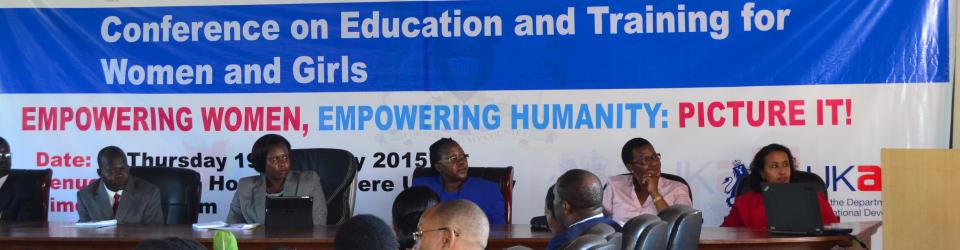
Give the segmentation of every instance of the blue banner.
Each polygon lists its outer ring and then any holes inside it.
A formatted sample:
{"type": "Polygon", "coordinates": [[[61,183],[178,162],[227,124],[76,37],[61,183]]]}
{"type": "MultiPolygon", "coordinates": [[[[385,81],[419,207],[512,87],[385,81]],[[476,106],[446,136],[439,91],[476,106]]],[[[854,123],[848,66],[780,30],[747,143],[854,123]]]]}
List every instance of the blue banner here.
{"type": "Polygon", "coordinates": [[[925,83],[949,81],[949,35],[947,1],[858,0],[852,1],[696,1],[504,1],[357,3],[181,7],[0,9],[0,89],[0,93],[231,93],[508,90],[676,88],[832,84],[925,83]]]}

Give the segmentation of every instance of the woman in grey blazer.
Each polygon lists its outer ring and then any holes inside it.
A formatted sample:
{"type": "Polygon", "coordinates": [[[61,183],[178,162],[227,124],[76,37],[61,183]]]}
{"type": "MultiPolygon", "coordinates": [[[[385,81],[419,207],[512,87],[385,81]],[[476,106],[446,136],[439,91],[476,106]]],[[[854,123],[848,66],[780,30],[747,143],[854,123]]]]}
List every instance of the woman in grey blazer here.
{"type": "Polygon", "coordinates": [[[314,225],[322,225],[326,223],[327,211],[325,197],[319,177],[315,171],[291,171],[289,153],[291,147],[289,142],[280,135],[268,134],[258,139],[254,144],[248,158],[251,165],[260,175],[241,178],[232,201],[226,223],[265,223],[265,204],[267,196],[275,197],[286,196],[313,196],[312,216],[314,225]]]}

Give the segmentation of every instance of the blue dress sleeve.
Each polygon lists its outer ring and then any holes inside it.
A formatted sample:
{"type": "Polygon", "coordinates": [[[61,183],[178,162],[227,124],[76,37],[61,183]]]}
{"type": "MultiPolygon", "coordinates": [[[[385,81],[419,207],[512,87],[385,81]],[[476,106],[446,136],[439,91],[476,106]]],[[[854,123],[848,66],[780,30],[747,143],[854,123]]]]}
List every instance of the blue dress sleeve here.
{"type": "MultiPolygon", "coordinates": [[[[506,224],[506,215],[505,200],[502,194],[498,188],[495,193],[497,193],[490,203],[489,213],[487,213],[489,222],[492,225],[506,224]]],[[[495,188],[498,186],[492,186],[495,188]]]]}

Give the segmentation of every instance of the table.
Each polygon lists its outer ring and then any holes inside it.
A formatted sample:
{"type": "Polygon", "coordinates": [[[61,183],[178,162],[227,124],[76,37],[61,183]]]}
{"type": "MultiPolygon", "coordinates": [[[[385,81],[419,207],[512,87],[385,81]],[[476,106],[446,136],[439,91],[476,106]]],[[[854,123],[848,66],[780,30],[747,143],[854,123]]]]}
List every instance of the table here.
{"type": "MultiPolygon", "coordinates": [[[[115,227],[97,228],[79,228],[67,227],[74,224],[69,222],[31,222],[33,223],[0,224],[0,249],[67,249],[72,250],[95,249],[131,249],[142,241],[148,239],[171,237],[194,239],[211,249],[215,230],[193,230],[190,225],[120,225],[115,227]]],[[[262,227],[246,231],[233,231],[241,249],[264,249],[269,247],[284,246],[300,249],[331,249],[338,226],[318,226],[312,230],[266,230],[262,227]]],[[[492,227],[487,248],[499,249],[511,246],[522,245],[544,248],[552,236],[550,232],[531,231],[529,225],[496,225],[492,227]]]]}
{"type": "MultiPolygon", "coordinates": [[[[701,232],[699,244],[699,249],[831,249],[836,246],[857,249],[861,247],[848,236],[781,236],[771,235],[765,230],[760,230],[745,228],[730,228],[704,227],[701,232]]],[[[871,236],[875,234],[883,222],[878,221],[866,221],[864,222],[851,222],[834,224],[834,226],[854,229],[851,234],[871,248],[871,236]]]]}
{"type": "MultiPolygon", "coordinates": [[[[176,237],[194,239],[211,248],[214,231],[204,230],[194,230],[188,225],[125,225],[103,228],[72,228],[70,222],[33,222],[31,223],[0,224],[0,243],[3,249],[67,249],[72,250],[95,249],[131,249],[142,241],[148,239],[168,237],[176,237]]],[[[835,246],[847,247],[856,245],[848,236],[799,237],[773,236],[762,230],[742,228],[726,228],[704,227],[701,234],[700,249],[829,249],[835,246]]],[[[338,226],[319,226],[311,230],[267,230],[260,228],[248,231],[237,231],[235,234],[241,249],[261,249],[278,246],[285,246],[301,249],[327,249],[331,247],[338,226]]],[[[531,231],[529,225],[496,225],[491,227],[488,249],[500,249],[511,246],[521,245],[537,249],[543,249],[553,235],[549,232],[531,231]]],[[[870,236],[874,234],[882,223],[878,221],[841,223],[837,226],[854,228],[853,234],[869,245],[870,236]]]]}

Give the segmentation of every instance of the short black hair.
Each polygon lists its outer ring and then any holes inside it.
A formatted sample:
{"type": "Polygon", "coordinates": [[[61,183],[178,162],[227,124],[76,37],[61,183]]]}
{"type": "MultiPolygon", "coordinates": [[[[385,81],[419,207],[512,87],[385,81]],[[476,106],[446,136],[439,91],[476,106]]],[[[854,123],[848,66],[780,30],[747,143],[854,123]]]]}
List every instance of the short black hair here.
{"type": "Polygon", "coordinates": [[[749,166],[750,173],[745,178],[746,183],[744,184],[750,185],[753,191],[759,192],[761,189],[761,184],[763,181],[760,175],[763,169],[766,156],[774,152],[784,152],[788,157],[791,170],[791,182],[793,182],[797,175],[793,173],[797,171],[797,165],[790,149],[783,145],[775,143],[772,143],[762,148],[756,153],[749,166]]]}
{"type": "Polygon", "coordinates": [[[404,249],[412,248],[415,243],[410,234],[416,231],[421,216],[423,212],[439,203],[439,196],[429,188],[424,186],[416,186],[404,190],[395,198],[392,209],[392,222],[397,232],[397,236],[400,247],[404,249]]]}
{"type": "Polygon", "coordinates": [[[417,212],[423,212],[440,202],[438,194],[437,194],[429,188],[425,186],[416,186],[403,190],[395,199],[392,208],[392,219],[393,225],[400,225],[400,219],[405,215],[417,212]]]}
{"type": "Polygon", "coordinates": [[[398,243],[401,249],[408,249],[413,248],[416,242],[413,238],[411,234],[417,230],[420,218],[422,217],[423,211],[419,212],[415,212],[404,215],[399,219],[395,217],[393,221],[397,221],[395,225],[397,232],[398,243]]]}
{"type": "Polygon", "coordinates": [[[125,152],[117,146],[108,146],[101,149],[98,153],[97,160],[99,168],[105,167],[102,163],[109,163],[109,160],[115,158],[121,158],[125,166],[129,167],[127,161],[125,152]]]}
{"type": "Polygon", "coordinates": [[[643,138],[638,137],[630,140],[626,142],[622,148],[621,156],[623,164],[627,164],[632,161],[632,151],[637,148],[648,145],[653,145],[649,141],[643,138]]]}
{"type": "Polygon", "coordinates": [[[334,241],[333,249],[341,249],[348,250],[359,249],[382,250],[395,250],[399,247],[397,239],[392,230],[384,221],[372,215],[367,214],[355,216],[342,225],[337,232],[334,241]]]}
{"type": "MultiPolygon", "coordinates": [[[[12,163],[11,158],[8,158],[0,157],[0,170],[0,177],[5,176],[7,176],[11,170],[12,163]]],[[[7,151],[2,153],[10,153],[11,151],[10,145],[8,143],[3,137],[0,137],[0,148],[3,148],[7,151]]]]}
{"type": "Polygon", "coordinates": [[[201,250],[199,249],[206,250],[204,246],[194,240],[175,237],[167,237],[169,238],[153,239],[145,240],[136,246],[134,250],[201,250]]]}
{"type": "Polygon", "coordinates": [[[415,242],[410,235],[417,230],[420,218],[425,211],[439,203],[439,196],[429,188],[424,186],[416,186],[404,190],[395,198],[392,209],[392,221],[397,233],[398,242],[401,249],[407,249],[412,248],[415,242]]]}
{"type": "Polygon", "coordinates": [[[589,171],[581,169],[572,169],[560,176],[557,181],[555,187],[558,197],[555,197],[570,204],[572,209],[581,211],[596,209],[602,207],[602,187],[599,178],[589,171]]]}
{"type": "Polygon", "coordinates": [[[451,138],[442,138],[432,143],[429,147],[429,155],[431,166],[435,163],[441,160],[440,149],[448,145],[460,145],[451,138]]]}
{"type": "Polygon", "coordinates": [[[553,192],[554,192],[555,184],[549,187],[545,198],[545,206],[547,210],[549,213],[553,213],[553,201],[555,200],[555,196],[553,192]]]}
{"type": "Polygon", "coordinates": [[[268,134],[259,138],[253,145],[251,151],[248,155],[249,166],[259,173],[263,173],[266,166],[266,156],[269,148],[276,145],[283,145],[287,150],[291,150],[291,144],[282,136],[275,134],[268,134]]]}

